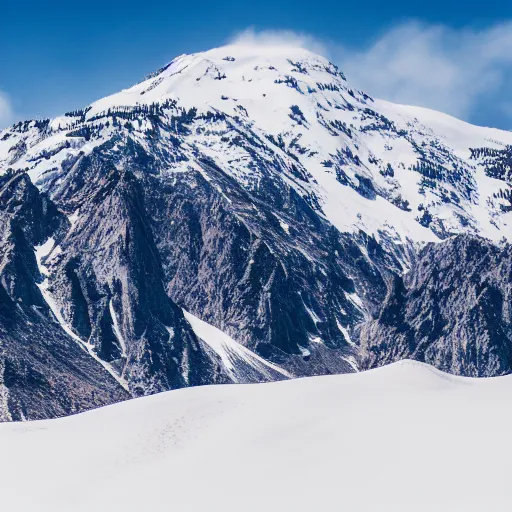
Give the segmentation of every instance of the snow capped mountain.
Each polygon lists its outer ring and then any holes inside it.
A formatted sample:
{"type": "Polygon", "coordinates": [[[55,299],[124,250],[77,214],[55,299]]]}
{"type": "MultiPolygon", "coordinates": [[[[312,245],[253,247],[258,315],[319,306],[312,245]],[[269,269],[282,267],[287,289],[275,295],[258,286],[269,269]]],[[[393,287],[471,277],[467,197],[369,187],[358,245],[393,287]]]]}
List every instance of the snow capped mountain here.
{"type": "Polygon", "coordinates": [[[476,127],[442,114],[420,108],[400,106],[377,100],[349,87],[342,72],[326,60],[303,49],[229,46],[194,55],[181,56],[136,86],[95,102],[86,109],[45,122],[21,123],[13,130],[3,133],[2,164],[17,169],[28,169],[33,182],[44,184],[64,160],[81,153],[87,154],[120,131],[113,120],[117,120],[125,135],[149,150],[147,136],[151,130],[163,131],[150,117],[157,115],[170,136],[175,130],[181,144],[177,149],[173,140],[161,141],[159,164],[167,168],[169,158],[188,163],[178,166],[186,169],[195,152],[212,159],[249,190],[253,190],[264,175],[251,169],[249,149],[237,144],[237,137],[249,136],[257,156],[264,159],[274,155],[282,160],[292,186],[302,195],[318,202],[317,208],[341,231],[362,229],[371,235],[385,229],[416,240],[433,240],[436,236],[423,229],[428,227],[438,236],[468,231],[499,239],[510,229],[510,215],[503,215],[500,207],[508,202],[493,195],[511,190],[501,180],[486,175],[485,168],[472,154],[471,149],[486,148],[500,150],[512,143],[510,132],[476,127]],[[180,125],[190,126],[190,133],[179,134],[180,125]],[[266,146],[258,151],[258,139],[266,146]]]}
{"type": "Polygon", "coordinates": [[[241,46],[181,56],[137,85],[55,119],[22,122],[0,132],[0,217],[5,234],[0,246],[2,299],[8,312],[0,323],[6,345],[0,355],[1,419],[41,418],[82,410],[89,404],[81,400],[88,379],[110,382],[113,391],[99,390],[90,406],[175,388],[214,383],[262,381],[316,374],[350,372],[406,356],[418,358],[457,374],[492,375],[512,372],[507,345],[512,338],[509,308],[510,287],[494,278],[511,265],[509,245],[512,235],[511,132],[473,126],[441,113],[383,102],[350,87],[341,69],[304,49],[241,46]],[[469,239],[492,252],[492,259],[476,251],[463,251],[465,266],[489,265],[490,282],[471,288],[475,295],[471,308],[481,308],[487,285],[494,287],[492,311],[501,311],[497,325],[480,316],[483,333],[465,323],[464,341],[454,355],[446,347],[466,312],[465,296],[457,296],[436,264],[446,256],[442,247],[472,246],[469,239]],[[442,290],[435,300],[444,301],[454,322],[442,322],[425,337],[432,303],[422,297],[420,307],[404,313],[402,280],[415,298],[418,275],[442,290]],[[30,359],[29,343],[65,353],[71,345],[78,358],[73,364],[94,368],[94,378],[70,366],[71,358],[49,363],[48,372],[30,359]],[[57,366],[61,375],[72,375],[79,387],[75,394],[57,393],[64,381],[49,377],[57,366]],[[483,350],[474,356],[475,339],[483,350]]]}

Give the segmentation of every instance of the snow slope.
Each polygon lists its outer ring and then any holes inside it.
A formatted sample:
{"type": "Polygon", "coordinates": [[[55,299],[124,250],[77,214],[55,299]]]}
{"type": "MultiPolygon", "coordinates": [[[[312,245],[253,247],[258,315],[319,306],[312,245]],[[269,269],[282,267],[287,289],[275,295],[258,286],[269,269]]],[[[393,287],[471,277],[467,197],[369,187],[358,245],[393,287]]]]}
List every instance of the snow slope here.
{"type": "Polygon", "coordinates": [[[141,114],[141,107],[154,106],[167,130],[159,133],[158,154],[164,150],[177,151],[167,143],[169,129],[174,137],[183,138],[178,159],[165,165],[173,173],[187,168],[182,162],[194,160],[200,154],[209,158],[252,191],[260,187],[266,176],[255,171],[255,154],[268,163],[283,160],[285,169],[300,164],[308,178],[301,180],[290,174],[286,177],[302,197],[314,197],[326,218],[341,231],[356,232],[360,229],[377,237],[381,231],[416,241],[436,241],[439,234],[473,232],[495,240],[510,236],[511,212],[502,210],[499,196],[512,191],[510,183],[486,176],[483,163],[471,158],[471,148],[503,149],[512,143],[512,132],[474,126],[438,112],[376,100],[352,88],[338,68],[324,58],[300,48],[235,45],[179,57],[138,84],[95,102],[85,109],[39,123],[31,121],[0,133],[0,167],[28,170],[33,181],[42,188],[79,154],[87,154],[124,130],[112,121],[115,115],[137,116],[129,125],[130,137],[148,147],[148,134],[155,130],[154,119],[141,114]],[[242,135],[257,143],[249,152],[236,143],[242,135]],[[176,123],[187,116],[190,132],[186,135],[176,123]],[[432,222],[418,221],[426,211],[434,218],[432,222]],[[372,190],[364,192],[369,179],[372,190]]]}
{"type": "Polygon", "coordinates": [[[458,511],[507,510],[512,494],[508,480],[512,461],[510,397],[512,377],[476,380],[449,376],[422,364],[408,361],[358,374],[311,378],[257,385],[239,385],[190,388],[138,399],[62,419],[0,425],[0,450],[4,462],[0,467],[0,492],[2,507],[19,511],[152,510],[209,511],[310,511],[314,510],[387,511],[458,511]]]}
{"type": "Polygon", "coordinates": [[[278,366],[267,361],[237,342],[228,335],[216,327],[205,322],[187,311],[184,312],[185,317],[200,340],[206,343],[220,358],[228,374],[235,383],[246,383],[252,381],[247,379],[248,375],[243,372],[242,368],[247,365],[253,370],[257,377],[258,381],[273,380],[278,376],[285,378],[291,378],[294,376],[278,366]]]}

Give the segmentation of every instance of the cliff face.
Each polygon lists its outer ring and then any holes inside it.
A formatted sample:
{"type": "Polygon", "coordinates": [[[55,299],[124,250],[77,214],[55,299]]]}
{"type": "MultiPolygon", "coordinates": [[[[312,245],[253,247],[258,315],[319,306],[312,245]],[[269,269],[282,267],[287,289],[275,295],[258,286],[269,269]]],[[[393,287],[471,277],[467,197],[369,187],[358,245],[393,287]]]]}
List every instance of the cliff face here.
{"type": "Polygon", "coordinates": [[[2,233],[0,250],[0,420],[36,419],[63,415],[125,399],[129,396],[108,373],[66,334],[55,320],[38,286],[44,280],[38,269],[34,248],[52,234],[66,231],[67,220],[56,208],[52,201],[38,191],[25,174],[8,173],[0,177],[0,222],[2,233]]]}
{"type": "Polygon", "coordinates": [[[489,377],[510,373],[512,360],[512,248],[510,244],[495,245],[484,239],[468,236],[459,236],[439,244],[428,244],[419,254],[417,260],[408,274],[394,277],[387,296],[375,319],[363,325],[361,332],[362,366],[370,368],[404,358],[412,358],[429,363],[439,368],[454,374],[478,377],[489,377]]]}

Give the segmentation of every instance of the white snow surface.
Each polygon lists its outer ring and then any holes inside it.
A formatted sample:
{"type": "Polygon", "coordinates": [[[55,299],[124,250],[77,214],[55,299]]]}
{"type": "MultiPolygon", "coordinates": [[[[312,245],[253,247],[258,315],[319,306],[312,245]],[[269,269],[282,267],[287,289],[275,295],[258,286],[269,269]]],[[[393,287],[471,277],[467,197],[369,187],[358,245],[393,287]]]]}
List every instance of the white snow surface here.
{"type": "Polygon", "coordinates": [[[185,310],[183,310],[184,316],[191,326],[196,336],[208,345],[220,358],[229,376],[236,382],[243,381],[238,374],[237,367],[239,363],[244,363],[253,368],[264,377],[271,378],[273,374],[269,370],[276,372],[287,378],[294,377],[290,373],[276,365],[267,361],[239,343],[222,331],[214,326],[202,320],[185,310]]]}
{"type": "Polygon", "coordinates": [[[508,510],[512,494],[509,478],[512,458],[510,398],[512,378],[476,379],[451,377],[423,364],[406,361],[364,373],[309,378],[265,384],[189,388],[137,399],[62,419],[0,425],[0,450],[4,462],[0,467],[0,495],[3,508],[20,512],[177,510],[233,512],[346,510],[353,512],[436,512],[508,510]]]}

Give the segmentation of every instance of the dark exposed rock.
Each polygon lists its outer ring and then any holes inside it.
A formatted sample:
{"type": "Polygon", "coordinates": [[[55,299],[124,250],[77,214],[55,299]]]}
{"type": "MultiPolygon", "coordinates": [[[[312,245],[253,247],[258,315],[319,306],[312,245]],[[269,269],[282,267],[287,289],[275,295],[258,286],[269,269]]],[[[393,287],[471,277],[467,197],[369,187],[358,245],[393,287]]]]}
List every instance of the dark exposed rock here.
{"type": "Polygon", "coordinates": [[[58,232],[67,221],[58,211],[50,200],[39,193],[24,174],[13,176],[3,176],[1,180],[0,199],[0,222],[2,226],[2,240],[0,244],[0,420],[37,419],[64,415],[125,399],[128,395],[111,376],[63,331],[52,315],[37,285],[42,279],[38,269],[32,243],[39,243],[54,232],[58,232]]]}
{"type": "Polygon", "coordinates": [[[432,364],[441,369],[455,374],[478,377],[486,377],[506,374],[512,372],[512,246],[508,244],[499,246],[479,237],[461,235],[440,244],[429,244],[420,253],[410,272],[404,276],[396,276],[392,279],[387,297],[375,318],[361,328],[362,362],[365,368],[374,367],[404,358],[412,358],[432,364]]]}

